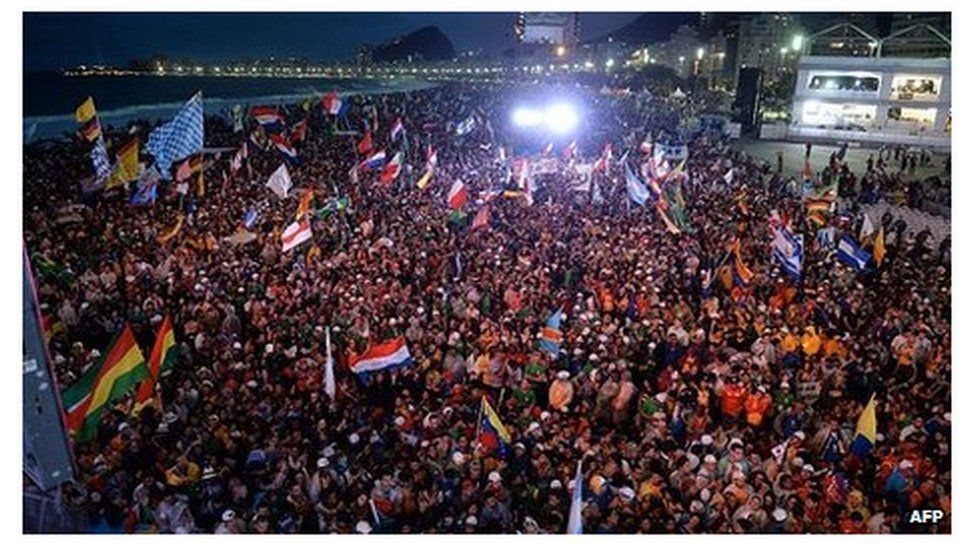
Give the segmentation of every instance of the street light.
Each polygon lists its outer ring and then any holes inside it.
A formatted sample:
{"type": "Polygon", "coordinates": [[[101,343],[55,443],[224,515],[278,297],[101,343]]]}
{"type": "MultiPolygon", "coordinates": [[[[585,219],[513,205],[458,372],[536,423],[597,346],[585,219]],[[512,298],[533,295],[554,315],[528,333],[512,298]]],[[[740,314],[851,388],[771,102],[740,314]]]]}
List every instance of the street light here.
{"type": "Polygon", "coordinates": [[[561,45],[560,45],[556,48],[555,52],[558,57],[562,57],[565,55],[566,51],[565,46],[561,45]]]}
{"type": "Polygon", "coordinates": [[[801,34],[797,34],[793,36],[792,43],[792,49],[795,51],[800,51],[803,43],[803,38],[801,34]]]}

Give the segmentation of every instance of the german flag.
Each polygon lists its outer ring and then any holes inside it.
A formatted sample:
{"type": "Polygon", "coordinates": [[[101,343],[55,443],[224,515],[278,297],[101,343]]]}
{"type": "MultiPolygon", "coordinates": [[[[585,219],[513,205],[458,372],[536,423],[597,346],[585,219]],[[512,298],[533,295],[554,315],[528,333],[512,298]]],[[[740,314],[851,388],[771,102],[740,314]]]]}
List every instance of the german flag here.
{"type": "Polygon", "coordinates": [[[90,120],[82,124],[80,131],[83,138],[87,141],[92,142],[99,138],[102,134],[99,120],[97,116],[93,116],[90,120]]]}
{"type": "Polygon", "coordinates": [[[81,379],[62,393],[68,428],[80,442],[91,440],[95,435],[104,410],[148,376],[145,360],[136,342],[130,327],[126,324],[119,336],[117,336],[99,362],[83,374],[81,379]]]}
{"type": "Polygon", "coordinates": [[[106,190],[136,180],[139,176],[139,142],[137,137],[133,136],[121,145],[116,152],[116,157],[117,161],[109,178],[105,185],[106,190]]]}
{"type": "Polygon", "coordinates": [[[84,102],[77,107],[75,112],[76,120],[79,124],[83,124],[89,121],[96,116],[97,113],[93,98],[89,95],[84,102]]]}
{"type": "Polygon", "coordinates": [[[149,377],[142,381],[137,391],[132,412],[136,414],[153,401],[155,385],[157,380],[171,371],[175,363],[177,354],[174,331],[169,317],[167,316],[159,328],[149,361],[149,377]]]}
{"type": "Polygon", "coordinates": [[[732,246],[733,260],[732,268],[731,272],[733,280],[736,286],[743,287],[749,284],[752,280],[753,274],[749,268],[745,264],[741,257],[740,246],[740,242],[737,238],[732,246]]]}

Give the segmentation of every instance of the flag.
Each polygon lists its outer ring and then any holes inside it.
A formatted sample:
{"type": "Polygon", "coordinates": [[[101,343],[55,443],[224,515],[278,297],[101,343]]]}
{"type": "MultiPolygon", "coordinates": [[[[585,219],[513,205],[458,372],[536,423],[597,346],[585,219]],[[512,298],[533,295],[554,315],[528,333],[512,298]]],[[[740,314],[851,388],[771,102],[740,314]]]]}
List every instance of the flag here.
{"type": "Polygon", "coordinates": [[[93,98],[94,97],[88,96],[84,102],[77,107],[75,112],[76,120],[79,124],[85,124],[94,118],[97,114],[93,98]]]}
{"type": "Polygon", "coordinates": [[[99,120],[97,116],[95,116],[87,122],[83,124],[80,131],[85,140],[90,142],[94,141],[102,136],[102,133],[99,120]]]}
{"type": "Polygon", "coordinates": [[[490,204],[485,204],[478,212],[473,220],[471,227],[472,230],[475,230],[479,228],[488,226],[490,221],[490,204]]]}
{"type": "Polygon", "coordinates": [[[97,363],[84,373],[77,382],[62,393],[62,399],[66,416],[66,424],[69,431],[74,433],[78,441],[89,441],[97,434],[97,428],[105,408],[118,400],[149,375],[145,360],[127,323],[97,363]]]}
{"type": "Polygon", "coordinates": [[[311,210],[311,204],[313,197],[313,189],[309,188],[304,194],[301,199],[298,207],[296,213],[296,220],[299,221],[311,210]]]}
{"type": "Polygon", "coordinates": [[[604,150],[599,159],[594,163],[593,168],[594,171],[599,171],[606,172],[612,159],[612,144],[608,142],[605,146],[604,150]]]}
{"type": "Polygon", "coordinates": [[[886,253],[885,242],[884,228],[882,225],[879,229],[874,241],[873,248],[873,253],[872,255],[876,266],[880,266],[886,253]]]}
{"type": "Polygon", "coordinates": [[[136,180],[139,176],[139,156],[138,137],[132,137],[120,146],[116,153],[116,162],[105,184],[105,189],[110,189],[136,180]]]}
{"type": "Polygon", "coordinates": [[[168,180],[171,165],[174,160],[186,157],[202,149],[204,142],[203,110],[202,93],[198,92],[185,104],[172,120],[160,126],[151,132],[145,151],[153,156],[163,178],[168,180]]]}
{"type": "Polygon", "coordinates": [[[177,218],[177,222],[174,227],[162,235],[157,237],[157,242],[163,244],[171,239],[177,235],[181,229],[184,221],[184,214],[178,214],[177,218]]]}
{"type": "Polygon", "coordinates": [[[476,122],[473,114],[456,125],[455,134],[458,136],[463,136],[468,134],[472,132],[475,128],[476,122]]]}
{"type": "Polygon", "coordinates": [[[160,178],[155,166],[152,166],[143,172],[140,177],[138,186],[130,201],[130,204],[137,205],[154,204],[157,198],[157,188],[160,178]]]}
{"type": "Polygon", "coordinates": [[[330,398],[334,400],[336,395],[336,387],[334,369],[334,364],[331,345],[331,325],[326,328],[326,359],[325,364],[324,379],[323,383],[325,392],[330,398]]]}
{"type": "Polygon", "coordinates": [[[203,166],[203,159],[201,154],[195,154],[186,159],[177,169],[175,177],[177,182],[181,182],[187,180],[194,174],[202,172],[203,166]]]}
{"type": "Polygon", "coordinates": [[[283,162],[272,174],[266,184],[266,186],[274,192],[278,197],[283,199],[286,198],[289,191],[292,186],[292,182],[286,165],[283,162]]]}
{"type": "Polygon", "coordinates": [[[267,137],[284,157],[293,162],[297,162],[299,159],[297,151],[288,140],[287,138],[279,134],[272,134],[267,137]]]}
{"type": "Polygon", "coordinates": [[[371,132],[367,131],[362,139],[357,145],[357,150],[359,154],[364,155],[368,154],[372,149],[372,137],[371,132]]]}
{"type": "Polygon", "coordinates": [[[291,130],[288,140],[293,143],[306,141],[308,126],[307,119],[303,119],[294,125],[291,130]]]}
{"type": "Polygon", "coordinates": [[[398,152],[384,167],[380,177],[380,182],[386,184],[390,184],[398,178],[402,168],[402,153],[398,152]]]}
{"type": "Polygon", "coordinates": [[[467,202],[467,190],[465,185],[460,180],[456,180],[450,189],[447,195],[447,202],[450,209],[455,210],[459,209],[467,202]]]}
{"type": "Polygon", "coordinates": [[[564,149],[562,154],[565,160],[576,156],[577,152],[577,145],[575,139],[564,148],[564,149]]]}
{"type": "Polygon", "coordinates": [[[398,117],[392,127],[390,134],[390,143],[394,142],[399,135],[403,132],[404,128],[402,123],[400,117],[398,117]]]}
{"type": "Polygon", "coordinates": [[[323,110],[329,114],[335,115],[339,114],[341,109],[342,109],[343,103],[338,94],[334,89],[323,96],[322,101],[323,110]]]}
{"type": "Polygon", "coordinates": [[[306,220],[294,222],[287,227],[281,235],[282,245],[282,252],[287,252],[312,238],[312,234],[310,222],[306,220]]]}
{"type": "Polygon", "coordinates": [[[658,215],[661,219],[669,233],[674,234],[680,233],[681,231],[666,211],[666,206],[664,202],[659,202],[656,208],[658,215]]]}
{"type": "Polygon", "coordinates": [[[773,258],[790,277],[795,281],[801,280],[802,276],[803,248],[803,235],[794,235],[788,227],[778,227],[773,229],[773,258]]]}
{"type": "Polygon", "coordinates": [[[94,145],[90,154],[96,175],[95,179],[98,183],[99,189],[112,172],[112,168],[110,162],[103,138],[99,135],[94,145]]]}
{"type": "Polygon", "coordinates": [[[418,189],[423,190],[430,182],[434,174],[433,169],[429,169],[425,171],[425,172],[417,182],[416,185],[418,189]]]}
{"type": "Polygon", "coordinates": [[[731,185],[733,180],[734,168],[730,168],[723,177],[723,180],[727,183],[725,184],[731,185]]]}
{"type": "Polygon", "coordinates": [[[751,281],[753,274],[745,264],[741,257],[741,246],[738,237],[734,242],[732,248],[732,256],[733,262],[731,272],[733,280],[736,286],[742,287],[748,285],[751,281]]]}
{"type": "Polygon", "coordinates": [[[478,427],[478,443],[484,448],[503,457],[508,454],[508,449],[511,443],[511,437],[501,420],[483,395],[481,404],[480,423],[478,427]]]}
{"type": "Polygon", "coordinates": [[[868,214],[865,212],[860,233],[859,239],[862,243],[866,241],[875,231],[875,230],[868,214]]]}
{"type": "Polygon", "coordinates": [[[382,370],[406,367],[414,364],[404,337],[400,336],[384,342],[372,344],[361,354],[351,353],[349,363],[351,371],[357,374],[365,374],[382,370]]]}
{"type": "Polygon", "coordinates": [[[437,164],[438,159],[436,150],[432,146],[428,145],[426,156],[426,163],[427,169],[433,169],[437,164]]]}
{"type": "Polygon", "coordinates": [[[582,466],[582,460],[580,460],[577,465],[573,494],[570,508],[566,534],[583,534],[583,526],[582,509],[583,505],[582,498],[583,483],[582,466]]]}
{"type": "Polygon", "coordinates": [[[869,270],[868,262],[873,258],[869,253],[862,249],[851,235],[845,235],[837,242],[837,258],[844,264],[860,272],[865,272],[869,270]]]}
{"type": "Polygon", "coordinates": [[[872,395],[862,411],[856,425],[855,436],[850,448],[852,454],[862,458],[867,456],[875,444],[877,431],[876,406],[874,395],[872,395]]]}
{"type": "Polygon", "coordinates": [[[239,170],[243,164],[244,160],[247,159],[247,141],[244,141],[241,146],[241,148],[236,151],[234,157],[232,158],[230,166],[231,170],[231,176],[233,177],[239,170]]]}
{"type": "Polygon", "coordinates": [[[285,122],[284,118],[278,111],[277,107],[258,106],[251,109],[251,115],[260,126],[268,133],[274,133],[282,130],[285,122]]]}
{"type": "Polygon", "coordinates": [[[630,199],[639,205],[643,206],[650,197],[650,192],[644,184],[633,171],[628,163],[625,167],[626,190],[630,199]]]}
{"type": "Polygon", "coordinates": [[[246,213],[243,221],[243,225],[246,229],[250,229],[258,219],[258,213],[252,206],[246,213]]]}
{"type": "Polygon", "coordinates": [[[244,128],[244,111],[243,107],[239,104],[235,104],[231,110],[231,114],[233,121],[233,129],[234,133],[243,132],[244,128]]]}
{"type": "Polygon", "coordinates": [[[386,156],[385,150],[381,150],[373,154],[367,158],[360,164],[359,168],[367,167],[371,169],[375,169],[381,166],[385,162],[386,156]]]}
{"type": "Polygon", "coordinates": [[[137,414],[143,408],[152,401],[155,390],[155,384],[158,379],[168,374],[174,366],[177,358],[178,350],[176,346],[174,333],[170,317],[166,316],[157,332],[156,339],[150,355],[148,369],[148,377],[142,381],[137,390],[132,413],[137,414]]]}
{"type": "Polygon", "coordinates": [[[549,156],[551,153],[554,147],[554,143],[550,142],[544,146],[541,152],[542,157],[543,156],[549,156]]]}
{"type": "Polygon", "coordinates": [[[546,325],[543,329],[539,344],[540,349],[546,352],[555,358],[560,354],[560,347],[563,337],[560,327],[561,319],[561,311],[557,309],[550,317],[547,321],[546,325]]]}

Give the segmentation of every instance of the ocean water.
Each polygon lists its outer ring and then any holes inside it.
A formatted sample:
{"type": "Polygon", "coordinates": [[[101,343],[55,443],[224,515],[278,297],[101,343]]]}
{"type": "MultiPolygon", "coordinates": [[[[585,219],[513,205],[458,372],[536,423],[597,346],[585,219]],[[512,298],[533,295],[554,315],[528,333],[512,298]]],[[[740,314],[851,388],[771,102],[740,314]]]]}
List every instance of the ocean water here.
{"type": "Polygon", "coordinates": [[[89,95],[93,96],[102,125],[122,125],[134,119],[156,120],[171,117],[186,100],[199,90],[203,92],[205,111],[209,114],[218,114],[236,104],[268,104],[293,103],[313,94],[321,94],[334,89],[343,94],[378,94],[421,89],[437,85],[426,81],[406,78],[386,79],[283,78],[143,76],[68,77],[57,73],[24,73],[24,118],[23,123],[25,142],[61,136],[75,131],[74,109],[89,95]]]}

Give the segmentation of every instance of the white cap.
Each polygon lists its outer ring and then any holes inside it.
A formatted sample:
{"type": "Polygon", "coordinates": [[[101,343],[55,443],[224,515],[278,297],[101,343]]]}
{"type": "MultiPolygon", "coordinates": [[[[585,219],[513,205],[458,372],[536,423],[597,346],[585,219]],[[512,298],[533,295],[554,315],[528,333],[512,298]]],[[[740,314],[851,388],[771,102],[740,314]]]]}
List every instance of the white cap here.
{"type": "Polygon", "coordinates": [[[355,531],[360,534],[371,534],[372,529],[368,522],[364,520],[357,522],[355,527],[355,531]]]}
{"type": "Polygon", "coordinates": [[[899,469],[904,469],[913,468],[913,464],[910,460],[904,459],[906,460],[902,460],[899,464],[899,469]]]}
{"type": "Polygon", "coordinates": [[[705,445],[711,445],[714,441],[713,437],[709,434],[705,434],[701,436],[700,442],[705,445]]]}
{"type": "Polygon", "coordinates": [[[348,439],[351,444],[357,444],[360,440],[360,436],[356,433],[351,433],[353,434],[349,435],[348,439]]]}
{"type": "Polygon", "coordinates": [[[328,466],[329,465],[329,461],[327,458],[323,457],[317,460],[317,468],[324,468],[328,466]]]}
{"type": "Polygon", "coordinates": [[[704,458],[704,462],[707,463],[716,463],[717,461],[714,455],[710,454],[707,454],[704,458]]]}
{"type": "Polygon", "coordinates": [[[551,413],[547,411],[542,411],[540,415],[540,420],[544,421],[548,420],[551,416],[551,413]]]}
{"type": "Polygon", "coordinates": [[[558,489],[562,488],[562,483],[557,479],[555,479],[551,481],[550,486],[549,484],[550,489],[558,489]]]}
{"type": "Polygon", "coordinates": [[[228,509],[223,512],[222,517],[222,521],[230,521],[236,518],[236,514],[234,510],[230,509],[228,509]]]}
{"type": "Polygon", "coordinates": [[[785,521],[787,517],[787,514],[785,510],[781,508],[777,508],[772,512],[772,516],[775,521],[780,522],[785,521]]]}
{"type": "Polygon", "coordinates": [[[815,472],[815,468],[810,464],[804,464],[802,468],[803,471],[806,471],[811,473],[815,472]]]}
{"type": "Polygon", "coordinates": [[[491,471],[493,472],[489,473],[488,478],[490,482],[500,482],[501,480],[501,475],[496,471],[491,471]]]}
{"type": "Polygon", "coordinates": [[[622,497],[627,501],[633,500],[635,494],[634,490],[629,487],[625,487],[620,489],[619,494],[622,497]]]}
{"type": "Polygon", "coordinates": [[[569,372],[565,370],[562,370],[557,373],[557,378],[562,379],[564,380],[569,378],[570,376],[569,372]]]}
{"type": "Polygon", "coordinates": [[[531,422],[529,426],[528,427],[528,431],[532,431],[535,430],[540,429],[541,425],[537,422],[531,422]]]}
{"type": "Polygon", "coordinates": [[[465,525],[470,526],[477,526],[478,522],[477,517],[473,516],[475,515],[469,515],[465,520],[465,525]]]}
{"type": "Polygon", "coordinates": [[[805,440],[806,436],[804,432],[802,431],[797,431],[792,435],[796,438],[802,441],[805,440]]]}

